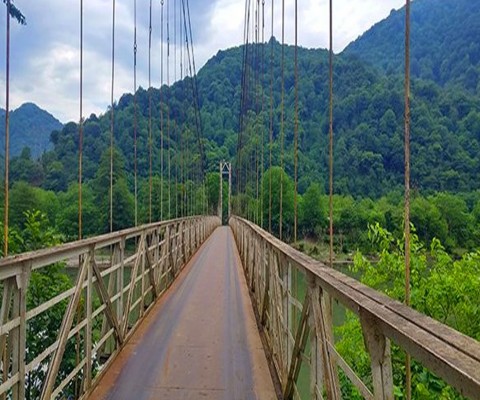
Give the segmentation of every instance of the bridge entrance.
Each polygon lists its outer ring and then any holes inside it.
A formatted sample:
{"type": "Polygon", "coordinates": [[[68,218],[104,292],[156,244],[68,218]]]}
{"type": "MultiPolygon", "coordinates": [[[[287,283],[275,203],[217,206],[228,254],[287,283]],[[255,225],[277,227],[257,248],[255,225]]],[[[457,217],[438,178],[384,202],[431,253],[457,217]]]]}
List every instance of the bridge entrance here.
{"type": "Polygon", "coordinates": [[[222,225],[227,225],[229,219],[231,215],[231,189],[232,171],[232,167],[230,162],[222,161],[220,163],[220,169],[219,180],[220,178],[219,187],[218,217],[222,220],[222,225]],[[224,190],[223,186],[224,180],[224,175],[228,175],[228,193],[224,194],[224,190]],[[224,204],[224,195],[227,195],[228,195],[225,205],[224,204]]]}

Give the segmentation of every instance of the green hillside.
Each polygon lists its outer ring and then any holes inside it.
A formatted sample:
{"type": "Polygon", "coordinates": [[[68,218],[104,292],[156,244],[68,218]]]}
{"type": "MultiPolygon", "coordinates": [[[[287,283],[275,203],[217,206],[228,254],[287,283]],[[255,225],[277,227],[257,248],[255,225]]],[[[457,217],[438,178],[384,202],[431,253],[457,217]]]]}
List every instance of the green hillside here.
{"type": "MultiPolygon", "coordinates": [[[[337,193],[377,197],[401,186],[403,181],[403,80],[397,75],[386,76],[366,63],[344,54],[335,57],[335,176],[337,193]]],[[[454,88],[443,88],[432,82],[417,79],[412,82],[412,179],[415,188],[423,192],[443,190],[456,191],[469,191],[480,188],[478,155],[480,148],[480,99],[470,93],[454,88]]],[[[236,151],[241,89],[242,48],[238,47],[217,53],[200,71],[198,77],[205,152],[209,171],[215,171],[220,159],[233,159],[236,151]]],[[[327,113],[328,107],[327,52],[323,50],[310,50],[301,48],[299,52],[300,62],[300,192],[304,192],[311,182],[318,181],[325,182],[327,167],[327,113]]],[[[173,165],[179,165],[180,131],[179,127],[183,127],[182,142],[191,149],[195,147],[193,107],[190,80],[185,80],[162,90],[170,111],[170,138],[165,138],[165,147],[171,149],[173,165]]],[[[42,161],[46,179],[42,185],[48,188],[65,190],[69,182],[76,181],[77,165],[77,126],[71,122],[61,131],[52,135],[54,148],[42,161]]],[[[109,114],[87,118],[85,126],[85,177],[92,180],[98,167],[102,153],[107,150],[109,143],[109,114]]],[[[115,142],[125,160],[126,173],[132,183],[133,162],[133,95],[125,94],[116,105],[115,114],[116,123],[115,142]]],[[[286,47],[286,172],[293,177],[293,46],[286,47]]],[[[139,115],[139,173],[142,178],[148,175],[147,145],[148,133],[148,91],[140,89],[138,93],[139,115]]],[[[281,46],[275,41],[274,100],[274,163],[279,164],[280,99],[281,89],[280,56],[281,46]]],[[[153,105],[154,172],[159,173],[160,120],[159,115],[160,96],[158,89],[152,89],[153,105]]],[[[269,76],[264,76],[264,109],[258,120],[264,122],[264,129],[256,130],[256,135],[263,132],[266,146],[269,118],[269,76]]],[[[193,154],[187,157],[189,170],[197,169],[193,154]]],[[[250,116],[258,105],[251,104],[250,116]]],[[[165,120],[168,111],[165,104],[165,120]]]]}
{"type": "MultiPolygon", "coordinates": [[[[412,3],[411,15],[412,23],[411,33],[412,73],[415,77],[432,80],[443,86],[449,84],[457,85],[473,93],[480,94],[480,2],[468,0],[445,1],[441,0],[417,0],[412,3]]],[[[403,9],[398,11],[392,11],[389,17],[375,25],[345,49],[344,54],[349,55],[354,55],[388,73],[402,72],[404,67],[404,53],[405,13],[403,9]]]]}
{"type": "MultiPolygon", "coordinates": [[[[398,207],[403,184],[403,119],[404,107],[402,74],[389,74],[347,52],[335,56],[334,75],[334,161],[335,193],[356,198],[344,202],[339,210],[348,209],[337,225],[341,232],[364,232],[367,222],[375,221],[381,213],[389,230],[396,230],[402,224],[399,208],[392,211],[384,207],[375,211],[371,201],[386,196],[398,207]]],[[[457,235],[448,223],[437,224],[436,218],[449,210],[438,211],[442,202],[434,200],[439,192],[463,193],[461,209],[469,216],[475,206],[476,214],[469,221],[478,221],[480,233],[480,206],[476,207],[480,188],[478,155],[480,151],[480,97],[458,85],[440,85],[428,79],[414,78],[412,84],[412,184],[415,199],[419,199],[418,217],[412,216],[415,225],[422,229],[422,237],[452,238],[449,248],[474,246],[477,228],[472,227],[457,235]],[[431,221],[425,221],[423,198],[432,204],[431,221]]],[[[236,161],[244,47],[240,46],[219,52],[198,72],[199,100],[207,172],[216,172],[221,159],[236,161]]],[[[327,193],[328,105],[328,52],[324,50],[299,48],[299,109],[300,113],[299,168],[299,193],[307,199],[314,193],[327,193]]],[[[161,218],[160,202],[173,216],[178,203],[185,203],[186,185],[192,194],[194,190],[192,183],[182,186],[185,180],[198,181],[199,167],[191,78],[187,78],[169,87],[162,86],[164,158],[164,180],[181,183],[169,198],[154,199],[153,219],[161,218]]],[[[68,206],[68,214],[57,224],[75,234],[76,197],[74,185],[78,178],[78,126],[72,122],[51,134],[52,148],[37,160],[27,151],[11,160],[11,182],[22,181],[60,194],[68,206]]],[[[258,71],[259,80],[255,92],[251,90],[247,99],[245,144],[243,150],[242,176],[252,175],[255,156],[261,156],[261,148],[267,153],[270,116],[270,48],[274,48],[273,93],[273,165],[280,165],[281,75],[281,45],[273,38],[269,43],[248,49],[266,57],[265,68],[258,71]]],[[[91,115],[84,124],[84,158],[83,173],[86,197],[90,199],[92,215],[101,211],[103,215],[92,218],[91,233],[103,231],[107,225],[109,174],[110,115],[109,111],[101,115],[91,115]]],[[[124,94],[115,105],[115,194],[122,219],[116,226],[130,226],[133,220],[134,162],[134,101],[132,94],[124,94]]],[[[141,89],[137,93],[138,115],[139,221],[147,221],[149,174],[149,96],[152,100],[152,158],[154,194],[160,193],[160,124],[160,89],[141,89]]],[[[294,173],[293,160],[294,47],[286,46],[285,53],[285,169],[291,179],[294,173]]],[[[243,204],[251,203],[255,193],[255,181],[249,180],[243,204]]],[[[215,201],[218,190],[212,189],[211,202],[215,201]]],[[[252,65],[247,64],[248,76],[253,77],[252,65]]],[[[264,156],[264,168],[268,168],[268,157],[264,156]]],[[[398,18],[399,13],[393,13],[390,19],[398,18]]]]}

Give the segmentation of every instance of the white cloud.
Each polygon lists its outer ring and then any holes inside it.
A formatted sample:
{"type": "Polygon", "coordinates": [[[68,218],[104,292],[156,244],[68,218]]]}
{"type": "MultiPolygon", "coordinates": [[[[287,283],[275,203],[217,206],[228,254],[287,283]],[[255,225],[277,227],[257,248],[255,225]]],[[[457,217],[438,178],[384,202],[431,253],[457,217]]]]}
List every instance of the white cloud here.
{"type": "MultiPolygon", "coordinates": [[[[62,121],[78,120],[79,66],[79,1],[49,0],[38,1],[17,0],[16,5],[26,14],[28,26],[22,27],[12,22],[11,107],[15,108],[27,101],[32,101],[49,111],[62,121]]],[[[85,23],[84,28],[84,115],[104,112],[110,102],[112,0],[84,0],[85,23]]],[[[219,50],[242,44],[245,7],[245,2],[238,0],[191,0],[190,4],[197,70],[219,50]]],[[[400,8],[405,0],[356,0],[334,0],[334,48],[337,53],[372,25],[387,16],[392,8],[400,8]]],[[[116,32],[115,99],[133,88],[133,0],[117,0],[116,17],[117,23],[116,32]]],[[[328,47],[328,0],[305,0],[299,3],[299,44],[308,47],[328,47]]],[[[144,87],[148,87],[148,0],[137,0],[138,84],[144,87]]],[[[152,85],[158,87],[160,82],[160,0],[153,0],[152,85]]],[[[285,0],[285,40],[290,44],[294,42],[294,0],[285,0]]],[[[170,82],[180,77],[179,67],[174,65],[174,56],[179,63],[180,54],[174,51],[174,28],[179,26],[170,21],[171,56],[170,63],[170,82]]],[[[0,84],[5,88],[5,32],[3,28],[0,32],[0,84]]],[[[275,3],[274,34],[281,41],[281,0],[275,3]]],[[[271,1],[265,0],[265,41],[271,36],[271,1]]],[[[180,0],[170,0],[170,16],[181,14],[180,0]]],[[[5,94],[3,89],[0,93],[0,108],[5,105],[5,94]]],[[[3,7],[0,18],[5,20],[5,7],[3,7]]],[[[163,9],[166,15],[167,0],[163,9]]],[[[163,55],[166,61],[166,44],[163,55]]],[[[164,69],[164,82],[167,77],[164,69]]]]}

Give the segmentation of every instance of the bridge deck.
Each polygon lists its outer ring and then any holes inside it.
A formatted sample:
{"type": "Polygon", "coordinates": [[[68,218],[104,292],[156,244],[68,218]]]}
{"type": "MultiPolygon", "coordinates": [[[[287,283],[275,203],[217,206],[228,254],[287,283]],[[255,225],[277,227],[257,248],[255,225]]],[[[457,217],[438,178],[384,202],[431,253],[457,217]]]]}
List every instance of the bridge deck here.
{"type": "Polygon", "coordinates": [[[154,307],[102,378],[89,398],[107,400],[200,399],[276,399],[274,388],[257,328],[245,280],[233,236],[229,227],[222,227],[217,229],[201,248],[170,288],[154,307]]]}

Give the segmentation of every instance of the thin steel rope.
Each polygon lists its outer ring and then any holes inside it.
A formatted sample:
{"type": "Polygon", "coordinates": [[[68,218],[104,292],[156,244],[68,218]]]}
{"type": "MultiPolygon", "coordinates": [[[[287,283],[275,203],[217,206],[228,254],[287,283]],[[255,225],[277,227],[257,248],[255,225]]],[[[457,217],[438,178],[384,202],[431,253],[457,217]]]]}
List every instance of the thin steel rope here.
{"type": "MultiPolygon", "coordinates": [[[[202,137],[202,123],[199,105],[199,95],[197,78],[194,51],[194,47],[192,29],[189,5],[189,1],[182,0],[182,5],[184,17],[186,40],[186,47],[188,59],[188,65],[191,78],[191,82],[194,107],[195,118],[196,136],[199,154],[199,168],[197,176],[199,177],[198,182],[199,184],[205,175],[205,164],[202,137]],[[188,27],[187,24],[187,19],[188,21],[188,27]]],[[[192,171],[192,182],[195,182],[195,171],[192,171]]],[[[197,199],[195,195],[194,200],[196,206],[197,199]]],[[[203,187],[204,193],[205,195],[205,187],[203,187]]]]}
{"type": "Polygon", "coordinates": [[[280,141],[280,165],[281,169],[280,174],[280,188],[279,221],[279,237],[281,241],[283,238],[283,188],[284,184],[283,180],[284,168],[284,136],[285,112],[284,108],[285,96],[285,0],[282,0],[282,40],[281,63],[281,118],[280,141]]]}
{"type": "MultiPolygon", "coordinates": [[[[170,128],[170,114],[169,103],[170,102],[166,101],[167,109],[167,129],[168,151],[167,163],[168,175],[168,218],[171,218],[171,151],[170,128]]],[[[166,66],[167,70],[166,72],[167,76],[167,88],[170,89],[170,52],[170,30],[169,26],[170,22],[170,2],[171,1],[167,0],[167,18],[166,22],[167,36],[167,62],[166,66]]]]}
{"type": "MultiPolygon", "coordinates": [[[[175,217],[177,218],[179,217],[178,190],[178,171],[179,167],[178,156],[178,141],[179,137],[178,126],[174,119],[174,141],[176,150],[177,160],[175,163],[175,217]]],[[[177,80],[177,50],[178,52],[177,45],[177,0],[174,0],[174,19],[173,17],[174,25],[174,82],[178,81],[177,80]]]]}
{"type": "Polygon", "coordinates": [[[160,218],[163,222],[164,216],[163,210],[164,206],[164,126],[163,103],[163,90],[162,90],[164,75],[164,0],[161,0],[161,70],[160,89],[159,93],[160,97],[160,162],[161,166],[160,179],[161,180],[160,187],[160,218]]]}
{"type": "Polygon", "coordinates": [[[266,130],[264,122],[264,98],[265,94],[264,87],[264,82],[265,46],[265,0],[262,0],[262,12],[261,16],[262,24],[262,28],[261,39],[262,45],[260,77],[261,91],[261,117],[262,115],[261,124],[261,130],[262,128],[261,137],[261,176],[260,180],[261,184],[260,189],[261,190],[260,197],[260,225],[263,229],[264,225],[264,189],[263,180],[265,172],[265,159],[264,161],[265,153],[265,148],[264,150],[265,142],[264,134],[266,130]]]}
{"type": "Polygon", "coordinates": [[[242,167],[243,161],[242,156],[244,127],[246,100],[246,87],[248,47],[249,20],[250,12],[250,0],[245,0],[244,23],[243,55],[242,59],[241,92],[240,99],[239,122],[239,126],[237,138],[236,176],[237,180],[236,184],[237,188],[237,195],[239,196],[239,200],[237,203],[237,214],[242,215],[240,195],[242,190],[242,184],[243,180],[242,167]]]}
{"type": "Polygon", "coordinates": [[[257,0],[256,4],[255,33],[255,87],[256,109],[256,123],[255,152],[256,174],[256,191],[255,214],[255,223],[259,226],[259,196],[260,192],[259,188],[260,166],[259,147],[261,147],[259,130],[261,129],[259,124],[260,112],[260,101],[259,88],[260,70],[259,72],[260,64],[259,44],[260,36],[260,0],[257,0]]]}
{"type": "Polygon", "coordinates": [[[80,0],[80,66],[79,97],[79,140],[78,171],[78,239],[82,239],[83,235],[83,228],[82,224],[83,220],[82,189],[83,173],[83,0],[80,0]]]}
{"type": "Polygon", "coordinates": [[[329,3],[329,264],[333,269],[333,7],[332,0],[330,0],[329,3]]]}
{"type": "MultiPolygon", "coordinates": [[[[406,0],[405,41],[405,129],[404,139],[405,163],[405,220],[404,224],[405,248],[405,304],[410,307],[410,218],[410,4],[410,0],[406,0]]],[[[406,394],[407,400],[411,400],[411,361],[410,356],[407,352],[405,365],[406,371],[406,394]]]]}
{"type": "Polygon", "coordinates": [[[274,96],[273,92],[274,78],[274,16],[274,0],[272,0],[271,13],[271,43],[270,66],[271,71],[270,76],[270,118],[269,141],[269,217],[269,221],[268,225],[270,234],[272,232],[272,169],[272,159],[273,137],[273,122],[274,96]]]}
{"type": "Polygon", "coordinates": [[[116,4],[115,0],[112,0],[112,44],[111,67],[111,109],[110,144],[110,209],[110,232],[114,231],[113,230],[113,164],[114,142],[114,93],[115,71],[115,14],[116,4]]]}
{"type": "MultiPolygon", "coordinates": [[[[80,75],[79,84],[79,143],[78,166],[78,239],[81,240],[83,235],[82,221],[83,219],[82,191],[83,171],[83,25],[84,9],[83,4],[83,0],[80,0],[80,55],[79,71],[80,75]]],[[[76,362],[79,363],[80,355],[80,332],[77,332],[75,339],[75,344],[76,362]]],[[[75,378],[74,391],[78,395],[79,385],[79,380],[75,378]]],[[[79,304],[76,311],[77,319],[81,316],[81,308],[79,304]]],[[[79,266],[82,262],[82,256],[79,256],[79,266]]]]}
{"type": "Polygon", "coordinates": [[[149,115],[148,128],[149,136],[148,140],[149,158],[149,223],[153,222],[152,221],[152,143],[152,97],[151,74],[151,61],[152,27],[152,0],[149,0],[149,25],[148,48],[148,81],[149,115]]]}
{"type": "Polygon", "coordinates": [[[137,107],[137,0],[134,0],[134,36],[133,53],[134,61],[133,59],[134,75],[134,130],[133,134],[134,138],[134,190],[135,212],[135,226],[139,225],[138,224],[138,174],[137,143],[138,117],[137,112],[138,112],[137,107]]]}
{"type": "Polygon", "coordinates": [[[3,255],[5,258],[8,254],[9,248],[8,238],[9,240],[9,146],[10,148],[9,141],[10,137],[9,132],[9,117],[10,109],[9,111],[10,85],[10,12],[11,4],[10,0],[7,0],[6,23],[6,89],[5,129],[5,177],[4,188],[5,192],[4,197],[4,242],[3,255]]]}
{"type": "MultiPolygon", "coordinates": [[[[183,134],[185,130],[185,122],[181,128],[180,135],[181,163],[180,165],[181,169],[180,173],[182,182],[182,197],[181,216],[185,217],[187,213],[187,209],[186,186],[186,163],[185,140],[185,135],[183,134]]],[[[184,75],[183,66],[183,53],[184,49],[183,44],[184,39],[183,34],[183,25],[182,12],[180,12],[180,28],[179,32],[180,40],[180,51],[179,55],[180,59],[180,80],[182,83],[181,87],[184,94],[185,91],[183,81],[183,73],[184,75]]]]}
{"type": "MultiPolygon", "coordinates": [[[[250,73],[249,77],[251,89],[251,105],[252,111],[256,112],[256,42],[256,11],[255,7],[256,1],[252,1],[252,19],[251,30],[252,40],[252,47],[251,54],[252,52],[250,73]]],[[[250,163],[250,177],[252,192],[252,197],[255,197],[256,169],[256,148],[252,151],[250,163]]],[[[249,200],[248,204],[249,210],[250,215],[249,220],[253,221],[256,225],[255,209],[251,209],[251,203],[249,200]]],[[[251,131],[255,134],[256,132],[255,119],[252,119],[253,123],[253,128],[251,131]]]]}
{"type": "MultiPolygon", "coordinates": [[[[193,74],[192,79],[194,102],[195,114],[196,134],[199,153],[199,169],[198,173],[199,177],[199,184],[202,180],[204,183],[205,173],[205,158],[202,137],[203,139],[202,125],[203,127],[202,120],[200,111],[199,100],[199,93],[197,77],[195,58],[194,51],[194,46],[191,22],[189,3],[189,0],[186,0],[186,4],[188,19],[189,34],[190,38],[191,54],[191,63],[193,67],[193,74]]],[[[204,184],[203,187],[204,196],[206,196],[206,189],[204,184]]]]}
{"type": "Polygon", "coordinates": [[[299,125],[298,104],[298,90],[299,82],[298,59],[298,7],[297,0],[295,0],[295,34],[294,67],[295,82],[294,87],[295,104],[294,107],[294,243],[298,242],[297,241],[298,219],[298,201],[297,197],[298,185],[298,129],[299,125]]]}

